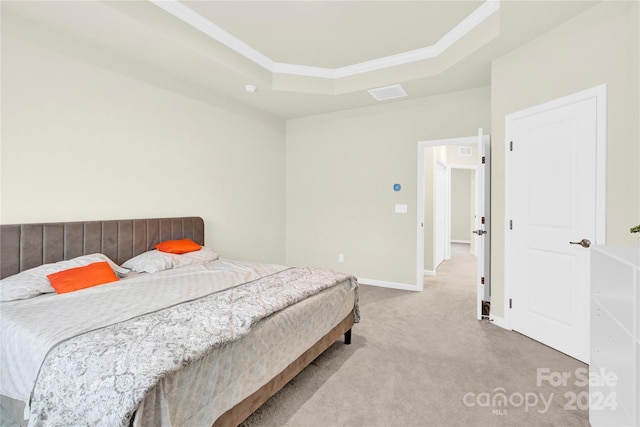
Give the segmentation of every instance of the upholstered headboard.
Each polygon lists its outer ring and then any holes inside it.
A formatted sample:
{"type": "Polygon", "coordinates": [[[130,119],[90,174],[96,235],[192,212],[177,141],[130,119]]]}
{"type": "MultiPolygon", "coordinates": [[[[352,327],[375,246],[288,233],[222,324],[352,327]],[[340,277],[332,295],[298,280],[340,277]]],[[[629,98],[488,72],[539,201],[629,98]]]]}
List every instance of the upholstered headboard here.
{"type": "Polygon", "coordinates": [[[156,244],[164,240],[188,238],[204,246],[204,220],[199,217],[181,217],[175,218],[138,219],[74,222],[0,225],[0,279],[46,263],[50,263],[98,252],[106,255],[119,265],[134,256],[151,249],[156,244]]]}

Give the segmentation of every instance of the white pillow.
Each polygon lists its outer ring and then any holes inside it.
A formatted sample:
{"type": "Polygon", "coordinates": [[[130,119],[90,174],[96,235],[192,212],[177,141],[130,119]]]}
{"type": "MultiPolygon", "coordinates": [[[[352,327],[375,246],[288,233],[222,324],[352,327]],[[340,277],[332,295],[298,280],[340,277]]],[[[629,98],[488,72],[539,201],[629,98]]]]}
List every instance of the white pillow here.
{"type": "Polygon", "coordinates": [[[128,270],[117,265],[105,255],[100,253],[95,253],[78,257],[68,260],[46,264],[27,270],[0,280],[0,302],[11,301],[32,298],[47,293],[54,293],[55,291],[51,286],[47,276],[54,273],[76,267],[82,267],[97,262],[106,261],[117,274],[124,275],[128,274],[128,270]]]}
{"type": "Polygon", "coordinates": [[[174,258],[174,267],[180,267],[188,265],[202,264],[216,260],[220,257],[218,253],[208,248],[204,247],[199,250],[186,253],[178,255],[174,258]]]}
{"type": "Polygon", "coordinates": [[[145,252],[130,259],[121,265],[121,266],[133,271],[140,272],[153,273],[173,268],[173,258],[176,254],[167,253],[156,250],[150,250],[152,251],[145,252]]]}
{"type": "Polygon", "coordinates": [[[190,252],[183,254],[178,254],[168,253],[157,250],[148,251],[126,261],[122,266],[133,271],[138,272],[154,273],[170,269],[188,265],[201,264],[215,260],[219,257],[218,253],[210,249],[204,247],[197,251],[190,252]]]}

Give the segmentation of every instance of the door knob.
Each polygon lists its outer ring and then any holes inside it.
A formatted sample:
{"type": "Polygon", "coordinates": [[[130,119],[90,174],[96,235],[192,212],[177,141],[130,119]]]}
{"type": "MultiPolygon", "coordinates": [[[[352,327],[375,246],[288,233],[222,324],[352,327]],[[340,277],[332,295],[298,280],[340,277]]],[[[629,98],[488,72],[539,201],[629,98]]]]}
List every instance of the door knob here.
{"type": "Polygon", "coordinates": [[[483,230],[474,230],[472,231],[475,235],[476,234],[480,236],[488,233],[487,231],[483,230]]]}
{"type": "Polygon", "coordinates": [[[570,244],[580,245],[581,246],[585,248],[589,248],[591,244],[591,241],[587,239],[582,239],[581,241],[577,242],[570,242],[570,244]]]}

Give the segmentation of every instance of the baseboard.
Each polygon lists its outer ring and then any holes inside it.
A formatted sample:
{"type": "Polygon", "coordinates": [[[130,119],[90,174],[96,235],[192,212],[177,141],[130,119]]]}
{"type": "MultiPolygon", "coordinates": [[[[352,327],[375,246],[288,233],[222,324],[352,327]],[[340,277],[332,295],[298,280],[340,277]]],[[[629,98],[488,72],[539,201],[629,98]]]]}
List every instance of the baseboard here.
{"type": "Polygon", "coordinates": [[[472,242],[469,240],[452,240],[449,242],[454,243],[469,244],[472,242]]]}
{"type": "Polygon", "coordinates": [[[434,270],[424,270],[423,274],[426,276],[436,276],[436,271],[434,270]]]}
{"type": "Polygon", "coordinates": [[[504,329],[511,330],[511,329],[507,324],[506,320],[502,317],[496,316],[490,314],[489,316],[489,320],[494,324],[504,329]]]}
{"type": "Polygon", "coordinates": [[[413,291],[418,291],[416,284],[408,284],[395,282],[391,282],[372,279],[363,278],[358,276],[358,282],[359,284],[376,286],[395,289],[413,291]]]}

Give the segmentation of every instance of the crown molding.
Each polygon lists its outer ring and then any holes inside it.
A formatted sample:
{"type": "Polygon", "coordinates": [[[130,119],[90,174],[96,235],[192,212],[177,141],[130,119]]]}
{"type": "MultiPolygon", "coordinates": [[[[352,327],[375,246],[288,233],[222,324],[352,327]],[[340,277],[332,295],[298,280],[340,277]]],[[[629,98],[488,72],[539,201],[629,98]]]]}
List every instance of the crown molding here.
{"type": "Polygon", "coordinates": [[[328,68],[276,62],[242,41],[177,0],[148,0],[152,3],[243,56],[273,73],[330,79],[338,79],[357,75],[369,72],[438,57],[500,8],[500,0],[487,0],[434,44],[426,47],[337,68],[328,68]]]}
{"type": "Polygon", "coordinates": [[[276,63],[263,54],[242,41],[177,0],[149,0],[150,2],[210,37],[266,69],[272,71],[276,63]]]}

